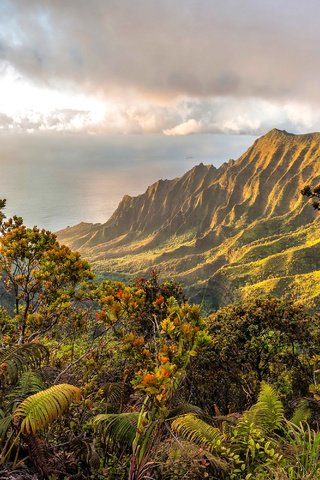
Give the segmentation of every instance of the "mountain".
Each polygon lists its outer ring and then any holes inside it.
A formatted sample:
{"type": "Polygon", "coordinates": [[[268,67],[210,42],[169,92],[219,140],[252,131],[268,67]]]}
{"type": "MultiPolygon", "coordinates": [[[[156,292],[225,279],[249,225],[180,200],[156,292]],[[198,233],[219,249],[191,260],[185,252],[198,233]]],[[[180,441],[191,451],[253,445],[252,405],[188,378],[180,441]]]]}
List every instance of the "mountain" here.
{"type": "Polygon", "coordinates": [[[155,266],[160,268],[163,276],[172,276],[186,285],[193,300],[206,302],[214,307],[261,292],[269,292],[277,295],[290,291],[294,295],[309,301],[320,298],[320,289],[317,285],[320,278],[320,243],[319,216],[299,193],[304,185],[311,182],[320,183],[320,133],[297,135],[274,129],[259,139],[236,161],[230,160],[218,168],[211,165],[197,165],[181,177],[170,180],[160,180],[147,188],[146,192],[136,197],[125,196],[110,219],[105,224],[94,224],[84,223],[58,232],[59,240],[77,250],[94,263],[96,270],[107,275],[122,278],[129,278],[155,266]]]}

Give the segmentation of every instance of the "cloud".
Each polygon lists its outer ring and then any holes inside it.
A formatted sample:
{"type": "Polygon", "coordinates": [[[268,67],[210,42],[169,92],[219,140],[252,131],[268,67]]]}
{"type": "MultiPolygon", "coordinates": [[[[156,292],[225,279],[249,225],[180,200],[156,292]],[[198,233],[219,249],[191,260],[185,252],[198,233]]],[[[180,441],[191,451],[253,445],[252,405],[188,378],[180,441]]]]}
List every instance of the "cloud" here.
{"type": "Polygon", "coordinates": [[[73,132],[86,130],[92,122],[89,113],[84,111],[62,110],[54,110],[46,115],[36,112],[30,111],[20,115],[11,116],[3,114],[0,114],[0,130],[6,132],[10,131],[14,132],[23,131],[31,132],[38,131],[58,131],[73,132]]]}
{"type": "Polygon", "coordinates": [[[182,95],[199,96],[256,96],[266,98],[289,98],[293,95],[302,97],[315,96],[320,99],[318,84],[320,65],[318,50],[320,35],[318,27],[320,4],[314,0],[303,2],[296,0],[258,2],[251,0],[216,2],[209,0],[162,1],[150,0],[111,0],[107,2],[100,0],[87,1],[83,0],[3,0],[4,4],[0,11],[2,27],[0,37],[1,55],[20,72],[37,82],[52,85],[66,85],[105,95],[125,89],[162,98],[182,95]]]}
{"type": "Polygon", "coordinates": [[[255,98],[239,99],[232,97],[226,97],[199,99],[186,97],[162,106],[151,102],[128,100],[114,103],[110,102],[97,111],[95,105],[90,109],[63,108],[50,110],[37,111],[26,108],[9,114],[0,114],[0,131],[23,132],[51,132],[88,133],[97,135],[112,134],[141,134],[146,133],[153,134],[162,133],[167,136],[181,136],[193,134],[241,134],[260,135],[275,127],[298,133],[320,130],[320,111],[307,104],[295,102],[271,102],[255,98]]]}
{"type": "Polygon", "coordinates": [[[170,129],[166,129],[162,132],[166,135],[186,135],[201,132],[202,128],[201,123],[192,118],[170,129]]]}
{"type": "Polygon", "coordinates": [[[197,132],[263,133],[264,129],[277,126],[295,130],[315,127],[319,129],[320,93],[318,83],[320,68],[318,19],[320,15],[320,3],[316,0],[291,0],[260,2],[253,0],[226,0],[222,2],[207,0],[134,0],[90,0],[2,0],[0,6],[0,75],[12,89],[11,94],[0,93],[0,111],[13,119],[0,121],[9,128],[25,128],[34,129],[101,132],[141,133],[163,132],[167,135],[182,135],[197,132]]]}

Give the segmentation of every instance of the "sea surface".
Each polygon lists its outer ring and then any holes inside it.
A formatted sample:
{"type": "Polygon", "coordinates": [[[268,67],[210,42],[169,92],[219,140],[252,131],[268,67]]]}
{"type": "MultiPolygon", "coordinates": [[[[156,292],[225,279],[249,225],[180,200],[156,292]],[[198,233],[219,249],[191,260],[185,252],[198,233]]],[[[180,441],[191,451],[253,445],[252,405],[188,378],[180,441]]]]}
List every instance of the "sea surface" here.
{"type": "Polygon", "coordinates": [[[113,213],[122,197],[126,194],[135,196],[144,192],[147,186],[161,178],[170,179],[181,175],[200,162],[213,164],[218,166],[232,158],[236,159],[252,144],[256,137],[240,135],[195,135],[175,137],[160,135],[135,135],[105,136],[42,134],[18,135],[13,133],[0,135],[0,198],[7,198],[7,207],[5,213],[9,216],[16,214],[23,217],[26,224],[30,226],[35,225],[55,231],[82,222],[105,222],[113,213]]]}

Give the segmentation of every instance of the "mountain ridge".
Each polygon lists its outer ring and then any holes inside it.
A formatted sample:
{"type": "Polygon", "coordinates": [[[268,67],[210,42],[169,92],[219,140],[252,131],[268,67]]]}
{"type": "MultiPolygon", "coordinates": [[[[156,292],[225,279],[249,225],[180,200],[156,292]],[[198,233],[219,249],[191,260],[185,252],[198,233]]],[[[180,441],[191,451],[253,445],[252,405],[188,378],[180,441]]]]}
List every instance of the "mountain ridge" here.
{"type": "MultiPolygon", "coordinates": [[[[125,195],[110,219],[102,224],[80,224],[57,233],[60,241],[78,250],[93,263],[98,270],[108,274],[129,276],[140,273],[153,266],[159,266],[165,275],[174,275],[199,296],[204,289],[212,296],[218,280],[220,290],[230,282],[228,276],[239,260],[243,246],[253,246],[256,241],[269,244],[274,236],[294,236],[294,232],[318,221],[317,216],[299,193],[303,185],[313,180],[320,182],[320,133],[296,135],[278,129],[274,129],[255,141],[239,159],[226,162],[218,168],[200,163],[180,177],[169,180],[160,180],[149,186],[144,193],[135,197],[125,195]],[[225,278],[219,280],[219,275],[225,278]]],[[[212,303],[219,305],[225,302],[220,295],[212,303]]],[[[230,290],[235,282],[232,275],[230,290]]],[[[241,285],[234,289],[240,294],[241,285]]],[[[265,280],[271,279],[269,273],[265,280]]],[[[261,260],[265,254],[261,251],[261,260]]]]}

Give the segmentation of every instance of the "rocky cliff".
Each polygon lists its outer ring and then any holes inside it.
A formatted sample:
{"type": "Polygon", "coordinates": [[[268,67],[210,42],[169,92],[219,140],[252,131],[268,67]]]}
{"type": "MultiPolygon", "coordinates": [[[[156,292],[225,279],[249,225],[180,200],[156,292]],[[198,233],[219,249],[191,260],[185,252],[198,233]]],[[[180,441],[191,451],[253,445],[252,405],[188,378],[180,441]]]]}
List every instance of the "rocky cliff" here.
{"type": "Polygon", "coordinates": [[[197,301],[205,301],[215,306],[259,292],[284,293],[290,287],[293,294],[305,299],[318,298],[318,293],[315,284],[318,273],[320,278],[320,244],[319,217],[300,194],[300,189],[307,183],[320,183],[320,133],[297,135],[274,129],[256,141],[238,160],[225,163],[219,168],[209,165],[200,164],[181,177],[171,180],[160,180],[147,188],[146,192],[136,197],[125,196],[110,219],[104,224],[81,224],[58,232],[59,239],[80,252],[94,263],[98,270],[107,274],[128,277],[144,271],[153,266],[159,267],[164,276],[173,276],[184,283],[197,301]]]}

